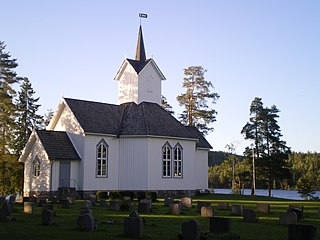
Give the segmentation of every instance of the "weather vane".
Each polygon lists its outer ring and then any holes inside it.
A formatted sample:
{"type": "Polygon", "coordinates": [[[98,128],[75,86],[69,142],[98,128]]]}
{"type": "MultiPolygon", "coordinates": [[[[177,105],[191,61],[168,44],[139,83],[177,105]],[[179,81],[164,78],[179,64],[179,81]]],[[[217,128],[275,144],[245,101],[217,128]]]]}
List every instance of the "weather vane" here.
{"type": "Polygon", "coordinates": [[[139,13],[140,23],[141,26],[141,18],[146,18],[149,16],[147,14],[143,13],[139,13]]]}

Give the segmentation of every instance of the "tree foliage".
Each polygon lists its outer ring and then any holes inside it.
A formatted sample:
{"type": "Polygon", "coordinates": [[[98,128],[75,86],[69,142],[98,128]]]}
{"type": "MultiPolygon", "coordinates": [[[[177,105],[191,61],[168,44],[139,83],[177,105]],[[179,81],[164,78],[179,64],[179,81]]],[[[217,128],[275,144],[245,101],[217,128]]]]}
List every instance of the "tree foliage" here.
{"type": "MultiPolygon", "coordinates": [[[[271,189],[278,186],[285,177],[286,179],[289,175],[289,171],[287,161],[290,148],[286,146],[286,142],[280,139],[282,136],[280,127],[277,120],[279,117],[279,109],[274,105],[270,107],[264,107],[261,98],[256,97],[252,102],[250,108],[250,116],[249,122],[246,123],[241,132],[244,136],[245,139],[253,142],[252,146],[254,149],[256,160],[256,167],[262,176],[266,176],[266,180],[269,188],[269,196],[271,196],[271,189]]],[[[252,147],[247,147],[247,153],[250,153],[249,149],[252,147]]]]}
{"type": "Polygon", "coordinates": [[[215,121],[217,112],[210,106],[215,104],[219,97],[218,93],[212,93],[213,85],[210,81],[205,80],[204,76],[207,70],[206,70],[201,66],[190,66],[184,70],[183,87],[186,91],[177,97],[177,100],[181,106],[185,109],[179,117],[182,123],[191,126],[196,126],[202,133],[207,134],[214,129],[209,125],[215,121]]]}
{"type": "Polygon", "coordinates": [[[11,55],[7,52],[5,50],[6,45],[0,41],[0,169],[0,195],[3,195],[9,193],[14,189],[13,184],[12,178],[7,175],[12,173],[12,166],[14,166],[16,162],[16,157],[11,150],[14,149],[14,134],[15,126],[14,122],[16,114],[16,108],[14,102],[14,98],[16,93],[13,86],[14,84],[18,83],[19,79],[16,74],[15,69],[18,65],[15,59],[11,58],[11,55]]]}
{"type": "Polygon", "coordinates": [[[172,115],[174,115],[174,112],[172,107],[168,102],[165,96],[161,95],[161,102],[160,106],[172,115]]]}
{"type": "Polygon", "coordinates": [[[33,89],[31,83],[28,78],[23,78],[21,82],[20,89],[18,93],[18,99],[16,100],[17,114],[16,123],[17,127],[16,138],[16,145],[15,147],[16,153],[20,155],[34,127],[35,128],[40,128],[41,124],[43,121],[43,117],[37,114],[40,104],[37,104],[40,98],[34,98],[35,91],[33,89]]]}

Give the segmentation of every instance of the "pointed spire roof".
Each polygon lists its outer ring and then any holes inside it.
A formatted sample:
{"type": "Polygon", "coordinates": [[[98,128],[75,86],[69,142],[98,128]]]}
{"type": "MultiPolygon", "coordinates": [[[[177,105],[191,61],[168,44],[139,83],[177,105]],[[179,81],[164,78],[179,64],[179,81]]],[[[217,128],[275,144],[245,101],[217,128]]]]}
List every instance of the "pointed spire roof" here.
{"type": "Polygon", "coordinates": [[[140,26],[138,36],[138,38],[136,50],[136,55],[135,59],[136,61],[145,62],[146,60],[146,56],[144,44],[142,32],[142,28],[140,24],[140,26]]]}

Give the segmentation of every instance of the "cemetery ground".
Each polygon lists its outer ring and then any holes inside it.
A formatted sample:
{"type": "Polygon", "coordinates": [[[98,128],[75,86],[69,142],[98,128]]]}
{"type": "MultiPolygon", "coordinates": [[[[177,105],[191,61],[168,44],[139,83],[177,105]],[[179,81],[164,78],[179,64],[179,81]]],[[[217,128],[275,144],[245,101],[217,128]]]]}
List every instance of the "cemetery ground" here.
{"type": "MultiPolygon", "coordinates": [[[[197,207],[197,201],[203,201],[210,202],[214,210],[214,216],[227,218],[231,219],[231,232],[240,235],[240,239],[245,240],[283,240],[288,239],[288,226],[279,224],[279,217],[281,213],[287,212],[288,206],[294,204],[304,205],[304,219],[302,224],[310,224],[316,226],[320,230],[320,220],[319,216],[320,202],[316,201],[293,201],[281,199],[258,196],[245,196],[214,194],[209,194],[192,198],[193,202],[192,208],[182,208],[182,213],[179,215],[173,215],[169,213],[169,208],[164,206],[164,200],[160,199],[152,203],[152,210],[150,214],[140,214],[144,219],[144,230],[143,239],[176,239],[181,230],[181,224],[186,221],[193,219],[197,219],[200,224],[200,230],[202,234],[209,232],[209,217],[201,217],[197,207]],[[231,214],[231,205],[241,205],[246,209],[252,209],[256,211],[257,207],[257,203],[270,204],[270,213],[257,213],[258,221],[254,223],[244,221],[242,216],[235,216],[231,214]],[[220,210],[218,206],[220,202],[228,203],[230,209],[226,210],[220,210]]],[[[31,239],[35,240],[52,239],[75,239],[79,240],[96,239],[132,239],[124,236],[124,218],[128,216],[131,211],[117,211],[111,210],[107,207],[100,207],[98,203],[92,207],[92,211],[97,227],[95,231],[82,231],[77,228],[76,222],[83,204],[83,200],[76,201],[67,208],[63,208],[60,204],[53,204],[55,214],[54,219],[54,224],[47,226],[43,226],[41,222],[42,211],[42,207],[35,205],[33,214],[25,214],[22,203],[16,203],[12,213],[13,220],[6,222],[0,222],[0,239],[31,239]]],[[[137,210],[137,199],[133,201],[133,209],[137,210]]]]}

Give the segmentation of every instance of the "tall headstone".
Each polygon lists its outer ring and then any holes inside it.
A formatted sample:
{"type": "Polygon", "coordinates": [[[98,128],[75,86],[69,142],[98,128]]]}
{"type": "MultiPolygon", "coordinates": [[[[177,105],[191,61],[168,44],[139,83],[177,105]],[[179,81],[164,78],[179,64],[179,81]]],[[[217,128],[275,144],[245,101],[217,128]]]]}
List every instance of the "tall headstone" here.
{"type": "Polygon", "coordinates": [[[211,217],[210,220],[210,228],[209,228],[211,233],[221,234],[226,233],[232,232],[231,231],[231,219],[229,218],[215,217],[211,217]]]}
{"type": "Polygon", "coordinates": [[[24,202],[24,213],[29,214],[33,214],[34,210],[34,202],[24,202]]]}
{"type": "Polygon", "coordinates": [[[179,203],[171,203],[169,207],[170,214],[179,215],[181,214],[181,207],[179,203]]]}
{"type": "Polygon", "coordinates": [[[54,222],[54,212],[52,210],[45,208],[44,208],[42,212],[42,225],[47,226],[52,225],[54,222]]]}
{"type": "Polygon", "coordinates": [[[181,200],[182,206],[188,208],[192,208],[192,198],[188,197],[182,197],[181,200]]]}
{"type": "Polygon", "coordinates": [[[143,223],[143,219],[139,217],[126,217],[124,220],[124,234],[126,237],[137,238],[141,238],[143,237],[144,229],[143,223]]]}
{"type": "Polygon", "coordinates": [[[200,240],[200,224],[198,220],[194,219],[191,220],[186,222],[183,222],[182,225],[182,239],[185,240],[200,240]]]}
{"type": "Polygon", "coordinates": [[[288,227],[288,240],[316,240],[317,238],[316,230],[317,230],[315,226],[311,225],[297,224],[290,224],[288,227]]]}
{"type": "Polygon", "coordinates": [[[300,222],[304,219],[303,212],[301,209],[297,208],[288,208],[287,212],[292,212],[296,213],[297,217],[297,221],[300,222]]]}
{"type": "Polygon", "coordinates": [[[93,216],[90,214],[83,214],[78,216],[77,225],[80,230],[85,231],[93,231],[95,230],[95,226],[93,216]]]}

